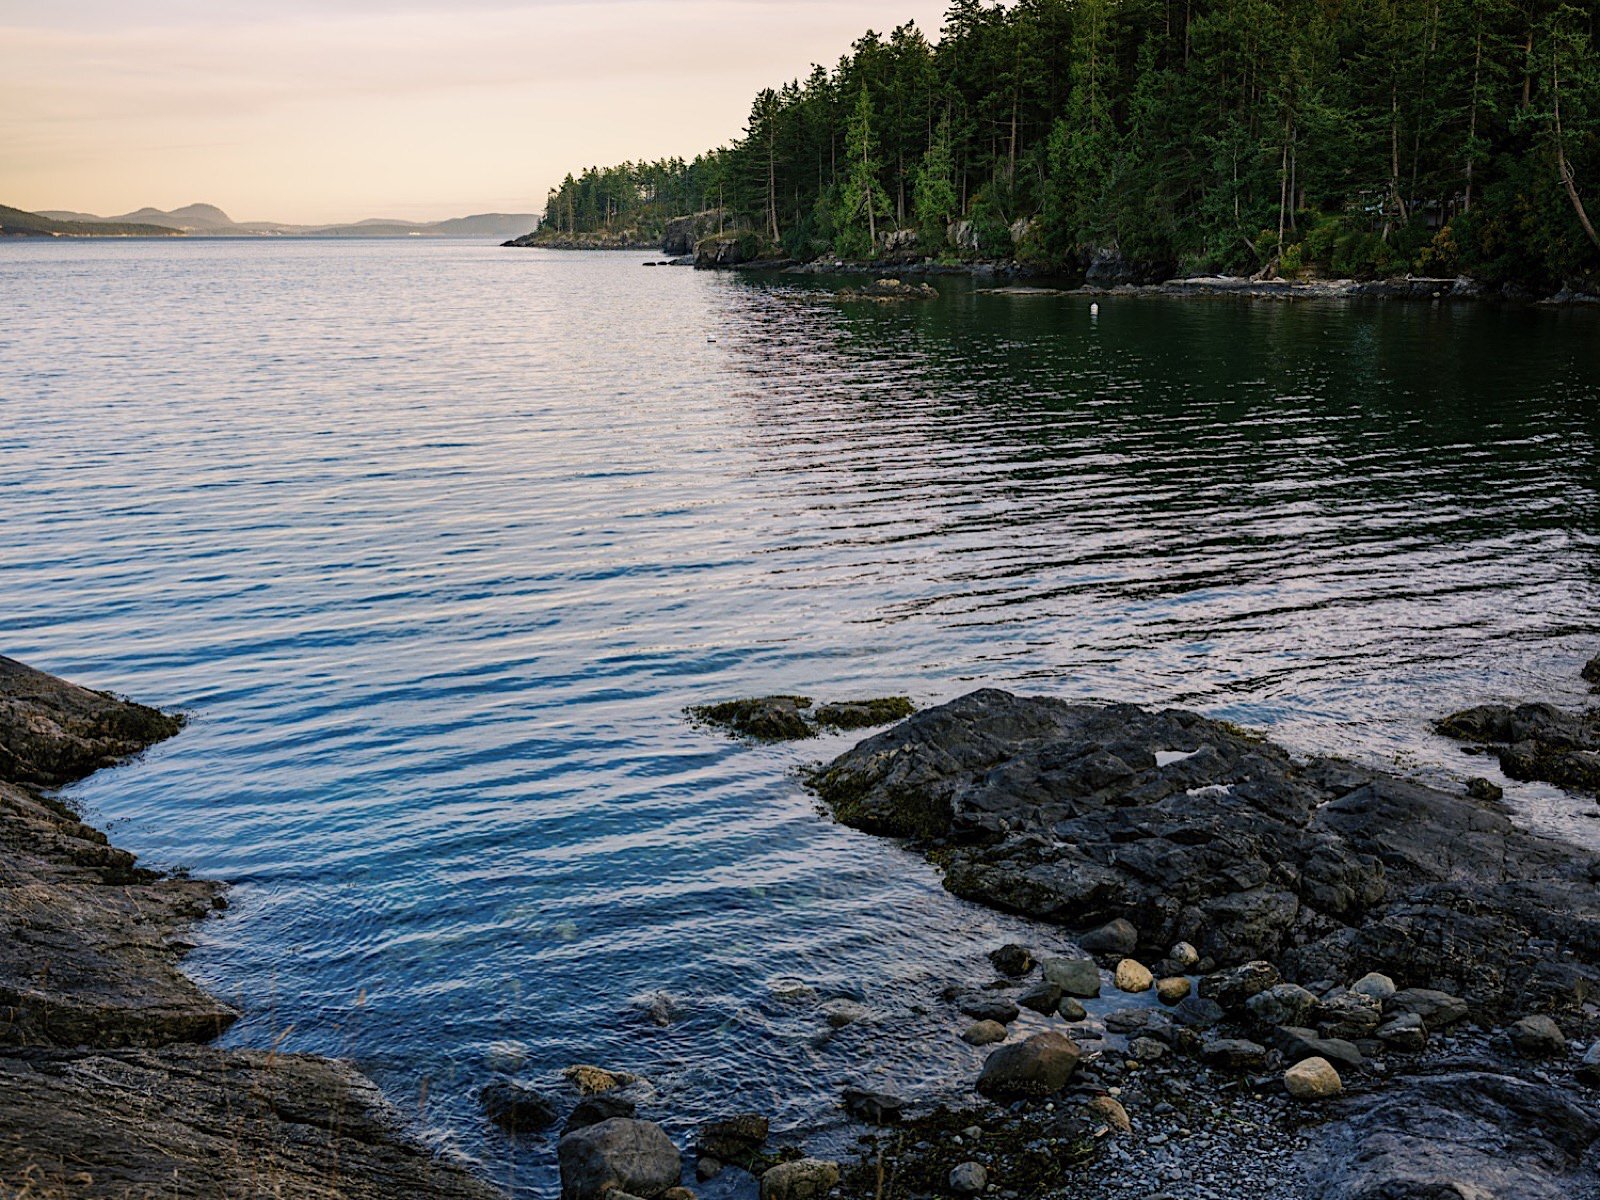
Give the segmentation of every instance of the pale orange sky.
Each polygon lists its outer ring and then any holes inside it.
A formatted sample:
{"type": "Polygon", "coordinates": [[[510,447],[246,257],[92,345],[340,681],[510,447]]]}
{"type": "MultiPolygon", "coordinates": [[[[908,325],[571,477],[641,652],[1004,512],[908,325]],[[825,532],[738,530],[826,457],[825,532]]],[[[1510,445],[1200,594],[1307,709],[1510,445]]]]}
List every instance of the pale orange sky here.
{"type": "Polygon", "coordinates": [[[269,4],[209,0],[0,0],[0,203],[31,210],[66,209],[109,215],[149,205],[167,209],[194,202],[216,203],[237,220],[334,221],[383,216],[430,219],[488,211],[540,212],[547,189],[570,169],[636,158],[694,154],[737,137],[755,91],[806,73],[814,60],[831,66],[868,27],[884,32],[913,17],[930,38],[936,37],[946,0],[526,0],[519,4],[480,0],[282,0],[269,4]]]}

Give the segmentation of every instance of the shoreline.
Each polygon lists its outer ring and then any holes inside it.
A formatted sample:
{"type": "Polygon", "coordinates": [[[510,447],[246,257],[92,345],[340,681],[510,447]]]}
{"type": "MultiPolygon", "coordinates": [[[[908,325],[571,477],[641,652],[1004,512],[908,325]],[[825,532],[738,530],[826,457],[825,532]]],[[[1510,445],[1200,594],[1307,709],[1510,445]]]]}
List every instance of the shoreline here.
{"type": "MultiPolygon", "coordinates": [[[[946,1037],[992,1047],[981,1076],[930,1099],[845,1090],[843,1122],[774,1134],[758,1112],[699,1124],[680,1155],[624,1072],[572,1066],[577,1106],[505,1079],[483,1093],[488,1118],[513,1136],[543,1131],[576,1200],[694,1199],[681,1180],[725,1178],[717,1194],[782,1200],[994,1193],[1001,1200],[1117,1200],[1130,1194],[1224,1200],[1408,1200],[1447,1194],[1600,1200],[1600,857],[1518,827],[1481,779],[1459,796],[1335,758],[1298,762],[1258,735],[1190,713],[1024,698],[988,689],[912,715],[901,698],[817,707],[796,696],[718,706],[697,715],[760,741],[811,736],[817,719],[875,732],[809,777],[832,819],[922,853],[958,897],[1032,919],[1034,943],[1069,941],[1077,957],[1009,944],[990,952],[993,974],[956,981],[925,1002],[946,1037]],[[1287,1089],[1291,1069],[1310,1062],[1333,1072],[1332,1091],[1307,1099],[1287,1089]],[[836,1154],[837,1161],[806,1157],[797,1140],[836,1154]]],[[[238,1016],[180,973],[190,925],[225,905],[223,885],[146,872],[52,796],[54,789],[176,734],[182,720],[0,659],[0,915],[12,953],[0,960],[0,1128],[0,1195],[124,1197],[246,1195],[483,1200],[502,1195],[467,1163],[438,1157],[407,1136],[403,1119],[356,1069],[338,1060],[204,1045],[238,1016]],[[52,947],[50,969],[40,978],[29,942],[52,947]]],[[[1497,737],[1536,747],[1573,735],[1541,706],[1489,707],[1441,720],[1440,730],[1495,751],[1497,737]]],[[[849,1005],[825,1012],[833,1028],[872,1017],[849,1005]]],[[[1541,750],[1528,769],[1569,769],[1541,750]]]]}
{"type": "Polygon", "coordinates": [[[182,729],[182,718],[74,685],[0,656],[0,986],[0,1197],[207,1197],[261,1195],[398,1200],[420,1194],[454,1200],[492,1200],[503,1195],[461,1163],[437,1155],[410,1137],[401,1114],[350,1063],[314,1056],[210,1045],[240,1014],[201,989],[180,970],[193,925],[226,906],[225,885],[147,871],[55,796],[60,787],[131,758],[182,729]]]}

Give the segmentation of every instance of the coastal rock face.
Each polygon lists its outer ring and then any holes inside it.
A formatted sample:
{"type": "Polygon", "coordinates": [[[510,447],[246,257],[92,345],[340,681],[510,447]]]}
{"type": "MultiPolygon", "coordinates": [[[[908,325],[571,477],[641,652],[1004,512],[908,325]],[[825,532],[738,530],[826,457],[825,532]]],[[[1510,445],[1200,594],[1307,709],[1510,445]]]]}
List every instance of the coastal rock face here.
{"type": "Polygon", "coordinates": [[[721,230],[727,219],[725,209],[709,209],[698,213],[676,217],[667,221],[661,247],[663,253],[673,258],[691,254],[699,241],[721,230]]]}
{"type": "Polygon", "coordinates": [[[1547,781],[1564,787],[1600,792],[1600,708],[1573,713],[1543,702],[1515,706],[1483,705],[1453,714],[1440,721],[1438,727],[1446,736],[1486,746],[1496,754],[1505,773],[1515,779],[1547,781]]]}
{"type": "Polygon", "coordinates": [[[754,261],[761,257],[761,238],[751,231],[729,231],[711,235],[701,239],[694,247],[695,269],[714,269],[731,267],[754,261]]]}
{"type": "MultiPolygon", "coordinates": [[[[1234,727],[1181,711],[1070,703],[985,689],[924,712],[863,742],[814,774],[812,784],[842,822],[871,832],[921,839],[946,863],[945,886],[959,896],[1071,927],[1086,928],[1120,917],[1136,927],[1141,945],[1187,941],[1223,966],[1270,958],[1294,981],[1347,978],[1379,970],[1404,987],[1456,979],[1478,1003],[1497,1008],[1515,1005],[1528,988],[1541,993],[1533,1009],[1575,1003],[1600,979],[1600,910],[1593,890],[1600,863],[1570,846],[1518,830],[1499,808],[1333,759],[1296,763],[1284,751],[1234,727]],[[1547,965],[1565,952],[1574,960],[1551,979],[1547,965]],[[1529,938],[1546,939],[1543,951],[1529,950],[1529,938]]],[[[1236,1002],[1278,983],[1264,973],[1236,1002]]]]}
{"type": "Polygon", "coordinates": [[[43,787],[58,787],[116,763],[178,733],[183,719],[101,692],[79,687],[0,655],[0,781],[43,787]]]}
{"type": "Polygon", "coordinates": [[[1085,282],[1093,286],[1106,287],[1121,285],[1146,285],[1160,283],[1175,274],[1176,266],[1171,261],[1129,259],[1115,247],[1100,247],[1086,252],[1083,264],[1085,282]]]}
{"type": "Polygon", "coordinates": [[[421,1195],[447,1200],[490,1200],[500,1194],[456,1164],[395,1136],[402,1120],[371,1083],[346,1064],[308,1056],[193,1046],[171,1046],[156,1050],[40,1051],[0,1055],[0,1193],[11,1194],[4,1185],[23,1184],[20,1195],[115,1200],[133,1197],[194,1198],[262,1196],[352,1200],[393,1200],[421,1195]]]}
{"type": "Polygon", "coordinates": [[[1595,1148],[1600,1137],[1600,1122],[1574,1099],[1552,1086],[1480,1069],[1409,1077],[1375,1093],[1338,1102],[1340,1119],[1321,1127],[1307,1157],[1321,1168],[1312,1182],[1322,1200],[1486,1200],[1568,1200],[1591,1193],[1595,1148]]]}

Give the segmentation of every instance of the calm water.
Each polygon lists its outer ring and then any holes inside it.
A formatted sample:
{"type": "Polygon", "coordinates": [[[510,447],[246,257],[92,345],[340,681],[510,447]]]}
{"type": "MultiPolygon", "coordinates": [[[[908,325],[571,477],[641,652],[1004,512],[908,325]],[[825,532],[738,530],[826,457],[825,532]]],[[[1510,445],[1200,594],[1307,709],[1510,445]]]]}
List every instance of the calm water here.
{"type": "MultiPolygon", "coordinates": [[[[1491,696],[1581,698],[1575,670],[1600,639],[1600,321],[1594,313],[1102,299],[1097,320],[1082,301],[984,295],[962,282],[927,306],[839,305],[806,285],[639,268],[640,257],[518,252],[476,244],[201,242],[0,246],[0,650],[72,677],[194,713],[193,727],[137,764],[76,788],[84,807],[151,863],[232,881],[234,908],[206,929],[192,972],[248,1012],[228,1041],[355,1056],[424,1127],[534,1195],[549,1188],[549,1146],[517,1150],[483,1133],[472,1092],[497,1069],[543,1084],[574,1060],[640,1071],[675,1128],[720,1109],[760,1107],[792,1126],[823,1119],[845,1079],[929,1093],[973,1069],[934,996],[947,977],[983,978],[982,954],[1016,926],[945,896],[919,858],[820,820],[792,771],[848,743],[749,748],[689,727],[685,704],[773,690],[943,700],[980,684],[1185,705],[1271,729],[1287,743],[1458,778],[1485,770],[1428,734],[1429,717],[1491,696]],[[876,1020],[825,1039],[816,1001],[844,994],[867,1002],[876,1020]],[[640,1011],[656,992],[674,996],[680,1019],[658,1029],[640,1011]]],[[[1529,820],[1600,845],[1595,805],[1520,786],[1511,797],[1529,820]]]]}

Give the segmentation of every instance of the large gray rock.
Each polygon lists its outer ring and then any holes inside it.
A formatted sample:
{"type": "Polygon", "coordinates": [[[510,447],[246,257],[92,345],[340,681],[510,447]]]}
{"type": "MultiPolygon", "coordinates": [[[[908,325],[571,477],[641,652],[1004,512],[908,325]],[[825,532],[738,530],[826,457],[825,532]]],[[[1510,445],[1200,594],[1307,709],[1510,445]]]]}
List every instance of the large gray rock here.
{"type": "Polygon", "coordinates": [[[680,1154],[659,1124],[630,1118],[613,1118],[566,1134],[558,1144],[557,1154],[560,1170],[563,1200],[604,1200],[609,1191],[618,1190],[650,1200],[678,1184],[682,1169],[680,1154]]]}
{"type": "Polygon", "coordinates": [[[1517,1052],[1526,1058],[1547,1058],[1565,1055],[1569,1048],[1563,1032],[1553,1019],[1546,1015],[1539,1014],[1525,1017],[1513,1023],[1508,1030],[1509,1038],[1517,1052]]]}
{"type": "Polygon", "coordinates": [[[1429,989],[1411,988],[1398,991],[1383,1004],[1384,1015],[1414,1014],[1420,1018],[1430,1031],[1439,1031],[1468,1018],[1470,1010],[1466,1002],[1445,992],[1429,989]]]}
{"type": "Polygon", "coordinates": [[[1077,1044],[1064,1035],[1052,1031],[1033,1035],[1022,1041],[1001,1047],[990,1054],[984,1065],[977,1087],[981,1093],[994,1099],[1037,1098],[1054,1094],[1067,1085],[1082,1055],[1077,1044]]]}
{"type": "Polygon", "coordinates": [[[1591,1157],[1600,1139],[1600,1120],[1559,1088],[1484,1071],[1468,1070],[1392,1080],[1380,1089],[1336,1103],[1338,1118],[1308,1132],[1313,1142],[1302,1160],[1311,1165],[1310,1192],[1321,1200],[1575,1200],[1595,1194],[1591,1157]]]}
{"type": "Polygon", "coordinates": [[[773,1166],[762,1175],[760,1185],[760,1200],[822,1200],[838,1184],[840,1176],[838,1165],[830,1161],[805,1158],[773,1166]]]}
{"type": "Polygon", "coordinates": [[[1305,988],[1289,983],[1282,983],[1269,988],[1246,1000],[1246,1007],[1252,1017],[1263,1024],[1273,1026],[1302,1026],[1318,1002],[1316,996],[1305,988]]]}
{"type": "Polygon", "coordinates": [[[1043,961],[1041,968],[1045,982],[1059,986],[1067,995],[1083,998],[1099,997],[1101,987],[1101,979],[1098,964],[1091,958],[1051,958],[1043,961]]]}

